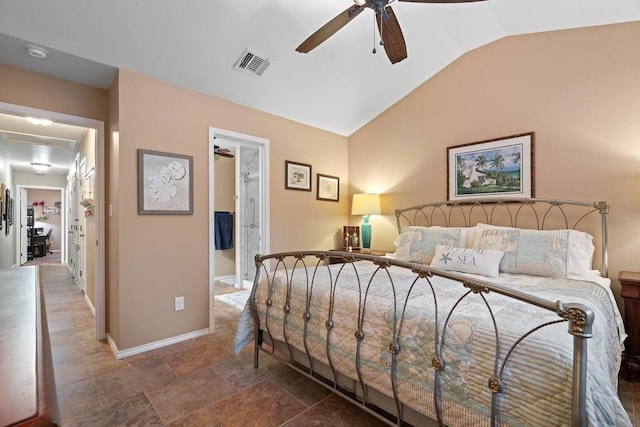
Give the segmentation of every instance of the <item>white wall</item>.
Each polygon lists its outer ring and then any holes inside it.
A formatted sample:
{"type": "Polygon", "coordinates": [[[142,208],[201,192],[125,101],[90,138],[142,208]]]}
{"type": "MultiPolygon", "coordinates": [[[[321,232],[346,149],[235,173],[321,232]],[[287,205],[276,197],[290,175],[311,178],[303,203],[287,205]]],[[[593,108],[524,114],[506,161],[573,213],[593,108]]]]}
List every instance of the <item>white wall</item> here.
{"type": "MultiPolygon", "coordinates": [[[[3,220],[2,225],[2,230],[0,230],[0,268],[9,268],[14,264],[13,237],[13,232],[16,227],[11,227],[8,236],[5,232],[5,223],[3,220]]],[[[6,154],[1,148],[0,150],[0,183],[4,183],[7,188],[9,188],[13,198],[13,174],[8,162],[6,154]]],[[[0,213],[0,220],[4,219],[3,215],[0,213]]]]}

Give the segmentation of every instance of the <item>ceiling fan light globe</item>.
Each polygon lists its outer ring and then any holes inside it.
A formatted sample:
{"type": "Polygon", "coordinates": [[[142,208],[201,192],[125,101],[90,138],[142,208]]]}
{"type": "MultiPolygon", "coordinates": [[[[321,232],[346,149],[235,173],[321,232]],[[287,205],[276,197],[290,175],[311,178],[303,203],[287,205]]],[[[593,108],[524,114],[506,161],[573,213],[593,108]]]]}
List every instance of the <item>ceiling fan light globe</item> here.
{"type": "Polygon", "coordinates": [[[364,6],[366,4],[366,0],[354,0],[354,3],[359,6],[364,6]]]}

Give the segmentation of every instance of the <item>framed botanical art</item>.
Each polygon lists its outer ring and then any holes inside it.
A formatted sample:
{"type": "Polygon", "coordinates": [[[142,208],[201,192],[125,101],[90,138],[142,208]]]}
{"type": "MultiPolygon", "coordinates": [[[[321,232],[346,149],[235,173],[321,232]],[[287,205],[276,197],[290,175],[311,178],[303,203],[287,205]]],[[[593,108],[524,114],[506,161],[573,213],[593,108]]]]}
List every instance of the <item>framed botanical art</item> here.
{"type": "Polygon", "coordinates": [[[320,174],[317,174],[317,200],[323,200],[339,202],[339,177],[332,176],[320,174]]]}
{"type": "Polygon", "coordinates": [[[285,189],[305,191],[311,191],[311,179],[312,165],[300,163],[290,161],[285,161],[285,189]]]}
{"type": "Polygon", "coordinates": [[[138,214],[171,215],[187,215],[193,213],[193,157],[191,156],[139,149],[138,154],[138,214]]]}
{"type": "Polygon", "coordinates": [[[447,147],[447,188],[449,200],[463,200],[473,198],[526,198],[535,197],[534,176],[534,132],[515,135],[455,146],[447,147]]]}

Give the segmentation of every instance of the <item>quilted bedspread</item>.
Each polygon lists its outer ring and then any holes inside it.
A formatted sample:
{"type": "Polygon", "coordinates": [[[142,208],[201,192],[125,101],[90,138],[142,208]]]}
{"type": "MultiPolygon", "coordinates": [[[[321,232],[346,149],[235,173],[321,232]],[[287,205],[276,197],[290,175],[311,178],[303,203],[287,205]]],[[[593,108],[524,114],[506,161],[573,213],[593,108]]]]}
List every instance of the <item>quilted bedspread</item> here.
{"type": "MultiPolygon", "coordinates": [[[[418,280],[412,288],[417,275],[406,269],[391,266],[386,272],[366,261],[319,268],[312,280],[313,269],[289,271],[290,289],[285,273],[277,272],[258,284],[255,295],[261,329],[268,332],[274,339],[284,341],[325,363],[331,362],[337,371],[357,380],[355,332],[360,318],[364,335],[360,350],[360,366],[363,382],[392,397],[390,344],[397,333],[400,350],[397,356],[396,388],[399,398],[406,405],[433,418],[436,414],[433,400],[434,372],[431,361],[436,354],[436,336],[444,336],[441,353],[445,362],[440,390],[443,420],[447,425],[466,426],[490,425],[492,395],[487,384],[494,372],[497,352],[500,367],[512,344],[537,325],[559,319],[556,314],[493,292],[480,295],[471,293],[461,300],[469,290],[457,282],[441,277],[418,280]],[[306,347],[304,339],[304,314],[309,305],[306,347]],[[327,321],[330,317],[334,325],[329,335],[330,346],[327,351],[327,321]],[[487,303],[495,316],[498,329],[497,338],[487,303]],[[290,312],[284,321],[287,298],[290,312]],[[267,317],[267,303],[270,298],[272,304],[267,317]]],[[[502,378],[503,390],[498,399],[499,424],[513,426],[570,426],[571,403],[573,338],[567,331],[567,322],[562,322],[539,329],[524,339],[515,349],[503,371],[502,378]]],[[[588,340],[587,407],[589,426],[632,426],[617,396],[617,378],[624,335],[619,313],[608,288],[589,280],[552,279],[547,277],[502,274],[493,281],[548,300],[586,304],[595,314],[593,337],[588,340]]],[[[254,339],[254,324],[248,304],[243,312],[236,336],[236,353],[254,339]]]]}

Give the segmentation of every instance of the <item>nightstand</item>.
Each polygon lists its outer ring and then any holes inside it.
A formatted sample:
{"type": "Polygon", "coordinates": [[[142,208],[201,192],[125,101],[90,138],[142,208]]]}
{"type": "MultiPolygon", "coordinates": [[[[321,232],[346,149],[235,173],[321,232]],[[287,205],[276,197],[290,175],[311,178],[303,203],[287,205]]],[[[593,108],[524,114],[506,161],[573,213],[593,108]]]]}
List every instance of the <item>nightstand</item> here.
{"type": "Polygon", "coordinates": [[[623,354],[623,366],[625,366],[629,375],[629,381],[634,382],[636,374],[640,369],[640,272],[622,271],[619,274],[618,279],[621,285],[621,295],[624,300],[625,309],[624,320],[626,332],[628,336],[625,342],[625,350],[623,354]]]}

